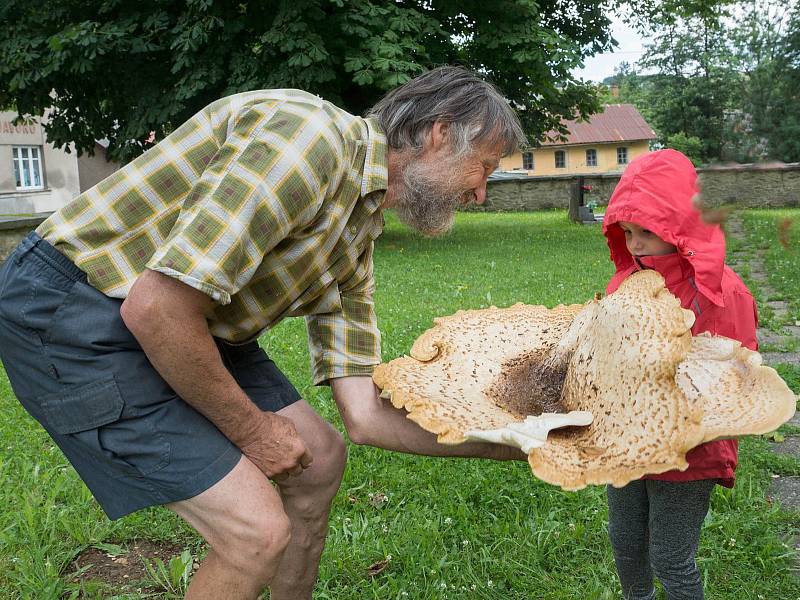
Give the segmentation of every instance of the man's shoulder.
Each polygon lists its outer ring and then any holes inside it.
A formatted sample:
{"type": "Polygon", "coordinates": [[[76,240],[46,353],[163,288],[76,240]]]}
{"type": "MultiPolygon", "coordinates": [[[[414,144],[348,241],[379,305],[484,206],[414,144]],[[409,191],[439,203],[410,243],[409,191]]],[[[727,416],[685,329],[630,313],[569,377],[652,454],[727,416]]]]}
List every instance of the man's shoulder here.
{"type": "Polygon", "coordinates": [[[204,110],[208,114],[236,120],[251,112],[260,112],[267,116],[281,110],[301,119],[322,126],[334,127],[346,133],[354,128],[365,129],[362,119],[349,113],[330,102],[314,94],[298,89],[266,89],[243,92],[219,99],[207,106],[204,110]]]}
{"type": "Polygon", "coordinates": [[[264,89],[247,91],[223,97],[209,104],[207,110],[241,110],[258,104],[274,104],[282,102],[304,104],[315,106],[320,106],[327,101],[311,93],[297,89],[264,89]]]}

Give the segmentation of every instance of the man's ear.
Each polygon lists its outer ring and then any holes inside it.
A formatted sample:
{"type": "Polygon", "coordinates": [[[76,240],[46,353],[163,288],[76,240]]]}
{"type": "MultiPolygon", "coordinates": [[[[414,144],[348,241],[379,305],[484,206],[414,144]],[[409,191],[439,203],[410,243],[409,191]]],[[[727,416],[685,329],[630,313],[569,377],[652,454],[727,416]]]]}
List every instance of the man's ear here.
{"type": "Polygon", "coordinates": [[[447,145],[449,132],[449,123],[437,120],[432,124],[429,136],[430,145],[433,150],[438,150],[447,145]]]}

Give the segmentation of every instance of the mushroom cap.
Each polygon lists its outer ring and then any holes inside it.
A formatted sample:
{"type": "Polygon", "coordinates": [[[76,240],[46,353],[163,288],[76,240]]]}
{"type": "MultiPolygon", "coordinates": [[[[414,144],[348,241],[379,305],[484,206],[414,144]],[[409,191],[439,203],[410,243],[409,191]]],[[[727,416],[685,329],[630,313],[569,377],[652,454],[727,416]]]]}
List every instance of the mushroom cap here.
{"type": "MultiPolygon", "coordinates": [[[[434,319],[435,326],[421,335],[412,346],[410,356],[399,358],[378,366],[372,376],[375,383],[397,408],[406,408],[409,418],[427,430],[437,434],[439,443],[461,443],[465,440],[464,432],[474,429],[486,430],[500,428],[510,423],[524,420],[524,413],[517,405],[503,406],[493,397],[501,393],[507,373],[515,373],[515,365],[524,366],[530,362],[542,361],[557,344],[584,305],[559,306],[555,308],[517,304],[506,309],[462,310],[451,316],[434,319]]],[[[559,398],[553,397],[553,405],[559,398]]]]}
{"type": "Polygon", "coordinates": [[[773,369],[763,366],[759,355],[731,339],[706,334],[693,338],[690,331],[694,318],[666,288],[660,274],[649,269],[628,277],[616,292],[601,300],[552,308],[519,304],[510,307],[461,311],[435,320],[435,326],[420,336],[411,348],[411,355],[378,366],[373,377],[383,395],[425,429],[437,434],[439,443],[463,443],[466,431],[496,430],[541,413],[591,411],[594,420],[587,426],[551,430],[544,446],[529,450],[529,463],[535,476],[570,491],[591,484],[623,485],[644,475],[688,467],[685,456],[692,447],[719,437],[761,433],[772,430],[793,416],[796,398],[773,369]]]}

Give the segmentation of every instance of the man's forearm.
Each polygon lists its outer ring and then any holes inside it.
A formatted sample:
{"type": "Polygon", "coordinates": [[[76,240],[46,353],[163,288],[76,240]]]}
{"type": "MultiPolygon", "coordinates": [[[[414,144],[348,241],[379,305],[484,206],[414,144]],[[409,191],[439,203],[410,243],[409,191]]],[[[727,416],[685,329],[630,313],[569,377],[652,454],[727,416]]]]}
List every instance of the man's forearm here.
{"type": "Polygon", "coordinates": [[[394,408],[389,401],[381,399],[371,377],[346,377],[331,380],[332,392],[350,437],[354,443],[369,445],[400,452],[432,456],[449,456],[490,458],[500,460],[526,460],[527,456],[516,448],[495,444],[470,442],[454,445],[439,444],[436,440],[436,435],[425,430],[408,418],[406,411],[394,408]]]}
{"type": "Polygon", "coordinates": [[[185,304],[169,302],[154,302],[148,304],[144,315],[140,309],[122,309],[123,318],[155,368],[179,396],[214,423],[226,437],[238,444],[250,434],[249,430],[260,411],[250,400],[223,364],[218,350],[202,313],[193,310],[185,304]]]}
{"type": "Polygon", "coordinates": [[[210,298],[188,286],[156,272],[146,271],[137,279],[121,309],[122,318],[141,345],[154,367],[182,398],[216,425],[225,436],[240,448],[243,454],[270,479],[300,474],[311,465],[313,458],[290,419],[271,412],[262,412],[249,398],[226,368],[208,328],[206,318],[212,305],[210,298]]]}

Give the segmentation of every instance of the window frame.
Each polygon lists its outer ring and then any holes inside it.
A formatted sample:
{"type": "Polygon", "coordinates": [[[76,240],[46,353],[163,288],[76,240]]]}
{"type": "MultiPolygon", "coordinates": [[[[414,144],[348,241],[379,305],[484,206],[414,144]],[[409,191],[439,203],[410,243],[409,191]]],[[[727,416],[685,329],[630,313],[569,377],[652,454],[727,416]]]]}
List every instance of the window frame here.
{"type": "Polygon", "coordinates": [[[535,164],[534,153],[531,151],[523,151],[522,154],[522,166],[523,170],[534,170],[535,164]]]}
{"type": "Polygon", "coordinates": [[[566,169],[567,165],[567,158],[565,150],[554,150],[554,164],[556,169],[566,169]],[[561,163],[559,166],[559,155],[561,158],[561,163]]]}
{"type": "Polygon", "coordinates": [[[593,148],[589,148],[585,150],[586,164],[587,167],[598,167],[598,156],[597,149],[593,148]],[[592,153],[592,158],[590,161],[590,153],[592,153]]]}
{"type": "Polygon", "coordinates": [[[617,153],[617,165],[627,165],[629,162],[628,151],[628,147],[624,146],[620,147],[617,147],[616,151],[617,153]]]}
{"type": "Polygon", "coordinates": [[[12,145],[12,157],[15,185],[17,191],[36,191],[45,189],[45,184],[42,151],[42,147],[34,145],[12,145]],[[39,183],[35,185],[36,175],[38,175],[39,183]],[[26,156],[23,156],[24,149],[26,156]]]}

